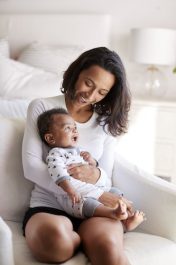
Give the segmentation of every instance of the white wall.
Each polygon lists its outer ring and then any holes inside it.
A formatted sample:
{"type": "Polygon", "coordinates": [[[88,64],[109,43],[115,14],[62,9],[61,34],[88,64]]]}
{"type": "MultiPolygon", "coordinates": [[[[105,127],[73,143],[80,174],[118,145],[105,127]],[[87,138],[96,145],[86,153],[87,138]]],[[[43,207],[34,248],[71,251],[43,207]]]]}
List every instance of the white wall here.
{"type": "MultiPolygon", "coordinates": [[[[125,63],[132,88],[135,83],[136,73],[141,70],[141,66],[135,65],[128,60],[128,44],[130,29],[136,27],[159,27],[176,29],[176,0],[100,0],[0,0],[0,13],[99,13],[110,14],[112,18],[111,43],[111,47],[119,53],[125,63]]],[[[170,82],[169,88],[170,90],[169,94],[174,96],[176,100],[176,75],[172,75],[171,67],[166,69],[170,82]]]]}

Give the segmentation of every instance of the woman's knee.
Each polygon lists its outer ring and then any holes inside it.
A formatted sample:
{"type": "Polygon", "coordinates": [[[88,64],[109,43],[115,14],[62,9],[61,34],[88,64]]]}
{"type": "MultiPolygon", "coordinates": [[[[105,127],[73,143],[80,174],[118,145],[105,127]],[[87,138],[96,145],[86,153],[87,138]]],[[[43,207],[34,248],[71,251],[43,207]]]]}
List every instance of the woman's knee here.
{"type": "Polygon", "coordinates": [[[45,222],[41,223],[43,224],[37,226],[35,229],[35,233],[31,233],[29,229],[26,229],[26,239],[29,246],[33,254],[36,258],[38,260],[41,262],[63,262],[69,259],[74,253],[76,246],[78,245],[79,241],[79,237],[75,232],[70,229],[68,229],[68,226],[64,226],[63,224],[59,225],[55,225],[55,223],[45,222]],[[77,245],[76,244],[76,239],[74,238],[77,238],[77,245]]]}
{"type": "Polygon", "coordinates": [[[123,229],[120,223],[113,222],[105,220],[101,222],[97,218],[93,220],[86,223],[88,224],[83,224],[80,230],[81,237],[85,251],[88,256],[93,264],[106,264],[110,265],[112,264],[125,265],[129,264],[125,255],[123,248],[123,229]]]}
{"type": "MultiPolygon", "coordinates": [[[[115,256],[113,255],[118,253],[116,252],[123,252],[123,243],[117,238],[110,234],[105,233],[105,234],[96,239],[97,240],[91,243],[92,247],[97,249],[101,250],[101,253],[105,253],[109,255],[110,256],[115,256]]],[[[90,242],[89,243],[90,245],[90,242]]]]}
{"type": "Polygon", "coordinates": [[[92,259],[93,264],[99,264],[101,261],[101,264],[111,264],[126,265],[130,263],[127,263],[127,259],[124,252],[123,247],[123,242],[119,242],[119,240],[114,238],[113,236],[103,236],[98,239],[94,240],[95,241],[91,243],[91,241],[89,239],[84,241],[84,246],[89,257],[93,258],[92,259]]]}

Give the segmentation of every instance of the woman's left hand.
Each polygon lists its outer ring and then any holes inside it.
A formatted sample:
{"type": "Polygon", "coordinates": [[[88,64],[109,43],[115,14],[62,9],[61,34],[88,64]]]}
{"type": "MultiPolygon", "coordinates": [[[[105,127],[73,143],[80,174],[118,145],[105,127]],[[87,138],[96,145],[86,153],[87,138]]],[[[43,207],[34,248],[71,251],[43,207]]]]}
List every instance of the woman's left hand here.
{"type": "Polygon", "coordinates": [[[100,171],[97,167],[89,165],[77,164],[72,164],[67,167],[67,169],[68,173],[74,178],[87,183],[95,184],[98,180],[100,176],[100,171]]]}

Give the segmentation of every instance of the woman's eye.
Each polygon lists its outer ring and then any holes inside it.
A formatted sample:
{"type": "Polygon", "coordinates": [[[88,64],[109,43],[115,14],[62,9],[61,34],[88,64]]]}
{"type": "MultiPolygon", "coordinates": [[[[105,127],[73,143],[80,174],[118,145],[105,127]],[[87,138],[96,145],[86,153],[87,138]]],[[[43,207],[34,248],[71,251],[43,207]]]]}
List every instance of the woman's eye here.
{"type": "Polygon", "coordinates": [[[93,86],[92,82],[88,80],[85,81],[86,86],[90,87],[93,86]]]}
{"type": "Polygon", "coordinates": [[[102,96],[106,96],[107,94],[107,92],[101,91],[99,91],[99,94],[102,96]]]}

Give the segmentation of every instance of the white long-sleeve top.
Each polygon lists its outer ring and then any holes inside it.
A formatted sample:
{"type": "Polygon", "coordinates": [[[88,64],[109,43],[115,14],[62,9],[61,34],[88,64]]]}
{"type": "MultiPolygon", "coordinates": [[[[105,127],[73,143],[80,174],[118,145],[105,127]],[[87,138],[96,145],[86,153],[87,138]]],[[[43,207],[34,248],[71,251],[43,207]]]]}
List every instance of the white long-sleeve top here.
{"type": "MultiPolygon", "coordinates": [[[[48,153],[48,147],[41,141],[37,127],[37,117],[43,112],[50,109],[60,107],[67,109],[64,95],[54,97],[41,99],[36,99],[31,102],[28,108],[27,119],[23,141],[22,153],[24,176],[35,184],[34,188],[32,192],[30,205],[31,207],[42,206],[58,208],[62,210],[62,205],[59,204],[58,196],[60,196],[62,189],[50,178],[46,163],[46,157],[48,153]]],[[[89,152],[98,161],[101,174],[97,182],[98,186],[105,185],[109,187],[111,186],[111,179],[114,160],[114,150],[116,139],[103,131],[102,126],[98,125],[96,121],[97,115],[95,112],[90,119],[85,123],[80,123],[76,122],[79,133],[79,138],[78,145],[89,152]]]]}

